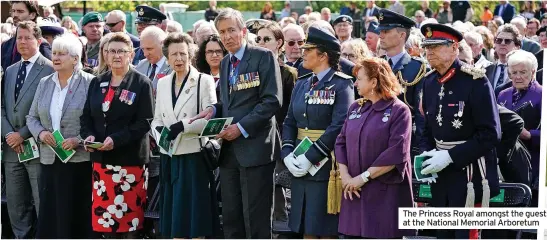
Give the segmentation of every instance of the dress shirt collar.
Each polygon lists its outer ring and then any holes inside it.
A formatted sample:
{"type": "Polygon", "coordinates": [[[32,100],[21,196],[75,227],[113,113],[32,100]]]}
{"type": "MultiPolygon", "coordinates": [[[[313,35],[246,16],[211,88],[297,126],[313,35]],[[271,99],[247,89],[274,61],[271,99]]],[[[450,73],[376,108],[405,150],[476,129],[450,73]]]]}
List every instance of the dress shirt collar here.
{"type": "Polygon", "coordinates": [[[331,69],[330,67],[326,69],[316,75],[319,80],[319,81],[323,80],[323,79],[331,69]]]}
{"type": "Polygon", "coordinates": [[[29,64],[34,64],[38,58],[40,54],[40,53],[38,50],[35,55],[34,55],[30,58],[27,60],[24,59],[22,55],[21,57],[21,61],[28,61],[31,63],[29,64]]]}
{"type": "Polygon", "coordinates": [[[396,56],[390,57],[388,55],[388,60],[392,59],[391,60],[394,67],[404,55],[407,52],[403,51],[401,52],[400,53],[395,55],[396,56]]]}
{"type": "MultiPolygon", "coordinates": [[[[61,88],[60,85],[60,81],[58,76],[58,72],[55,72],[52,77],[53,82],[54,82],[59,89],[63,90],[64,88],[61,88]]],[[[66,84],[65,88],[71,86],[70,85],[71,81],[72,80],[74,76],[74,71],[70,77],[69,77],[67,81],[67,86],[66,84]]]]}
{"type": "Polygon", "coordinates": [[[246,42],[244,41],[243,40],[241,48],[234,54],[230,53],[230,59],[233,55],[234,56],[239,60],[241,60],[244,54],[246,46],[246,42]]]}

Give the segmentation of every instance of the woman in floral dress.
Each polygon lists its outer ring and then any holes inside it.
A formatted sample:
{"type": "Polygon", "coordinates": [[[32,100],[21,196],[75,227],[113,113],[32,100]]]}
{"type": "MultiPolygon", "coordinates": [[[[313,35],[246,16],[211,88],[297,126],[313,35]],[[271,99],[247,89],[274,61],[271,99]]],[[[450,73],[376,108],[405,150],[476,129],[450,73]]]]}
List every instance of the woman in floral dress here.
{"type": "Polygon", "coordinates": [[[95,78],[90,84],[86,102],[81,119],[81,128],[80,135],[85,139],[84,144],[91,157],[93,164],[92,182],[93,186],[92,225],[94,231],[102,233],[107,238],[139,238],[138,231],[143,227],[146,198],[147,178],[147,170],[144,165],[148,159],[149,145],[147,134],[150,128],[148,121],[153,118],[153,101],[151,84],[147,77],[139,73],[130,66],[134,54],[131,40],[125,33],[114,33],[108,44],[108,56],[111,70],[95,78]],[[91,142],[98,142],[98,147],[87,146],[91,142]]]}

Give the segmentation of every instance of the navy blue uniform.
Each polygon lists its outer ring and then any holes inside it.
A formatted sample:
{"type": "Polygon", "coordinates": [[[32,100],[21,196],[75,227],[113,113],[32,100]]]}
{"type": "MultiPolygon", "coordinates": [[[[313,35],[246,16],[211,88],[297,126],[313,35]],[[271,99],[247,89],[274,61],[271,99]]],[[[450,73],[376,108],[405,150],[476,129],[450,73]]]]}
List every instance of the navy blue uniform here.
{"type": "MultiPolygon", "coordinates": [[[[478,158],[485,157],[486,175],[490,190],[490,198],[499,194],[499,179],[497,169],[497,161],[494,149],[501,137],[499,114],[492,88],[483,72],[470,66],[464,65],[457,59],[446,74],[442,77],[437,71],[433,71],[424,78],[423,97],[423,108],[425,116],[425,126],[420,146],[422,151],[427,151],[437,148],[437,142],[443,143],[461,141],[466,142],[451,148],[448,152],[453,162],[438,173],[438,179],[431,186],[433,207],[465,207],[468,181],[466,167],[472,165],[474,170],[472,178],[475,192],[475,203],[481,202],[483,190],[481,183],[482,178],[479,171],[478,158]],[[444,78],[448,80],[443,84],[438,81],[444,78]]],[[[437,236],[441,238],[469,238],[467,230],[457,230],[455,235],[437,236]]],[[[443,230],[441,234],[453,234],[448,230],[443,230]]]]}
{"type": "Polygon", "coordinates": [[[305,154],[307,158],[312,164],[316,164],[325,158],[329,159],[313,177],[309,174],[299,178],[293,177],[291,185],[291,212],[289,218],[289,225],[292,231],[319,236],[336,236],[338,232],[338,215],[327,214],[327,190],[332,161],[331,155],[337,137],[345,120],[349,107],[354,101],[353,85],[351,77],[332,69],[312,88],[312,80],[315,75],[311,73],[299,78],[294,87],[287,116],[283,125],[283,146],[281,151],[282,159],[291,153],[300,142],[297,137],[298,129],[319,130],[325,131],[314,144],[305,154]],[[319,104],[313,104],[314,99],[319,99],[319,104]]]}
{"type": "Polygon", "coordinates": [[[139,47],[134,49],[135,53],[134,59],[133,59],[132,63],[134,66],[139,65],[137,64],[141,61],[139,60],[145,59],[144,53],[142,49],[139,47]]]}
{"type": "Polygon", "coordinates": [[[424,119],[419,110],[419,106],[423,87],[423,77],[427,71],[427,66],[423,60],[411,57],[406,51],[399,61],[393,65],[392,69],[395,75],[402,84],[404,92],[399,95],[399,99],[407,104],[412,112],[413,124],[413,131],[411,143],[411,155],[412,157],[421,153],[419,150],[419,144],[418,142],[422,134],[424,126],[424,119]]]}

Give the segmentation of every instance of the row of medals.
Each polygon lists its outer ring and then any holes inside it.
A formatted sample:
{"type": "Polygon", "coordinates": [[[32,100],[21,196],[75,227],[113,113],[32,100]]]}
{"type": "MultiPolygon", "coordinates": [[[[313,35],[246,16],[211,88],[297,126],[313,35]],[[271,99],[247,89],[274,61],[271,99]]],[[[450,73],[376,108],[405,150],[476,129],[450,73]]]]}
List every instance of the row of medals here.
{"type": "Polygon", "coordinates": [[[334,104],[335,96],[335,92],[325,91],[320,90],[318,91],[311,91],[305,94],[305,101],[309,104],[325,104],[332,105],[334,104]]]}
{"type": "Polygon", "coordinates": [[[239,81],[235,84],[231,86],[232,89],[230,90],[234,91],[243,90],[255,87],[257,87],[260,85],[260,81],[257,79],[253,80],[249,80],[241,82],[239,81]]]}

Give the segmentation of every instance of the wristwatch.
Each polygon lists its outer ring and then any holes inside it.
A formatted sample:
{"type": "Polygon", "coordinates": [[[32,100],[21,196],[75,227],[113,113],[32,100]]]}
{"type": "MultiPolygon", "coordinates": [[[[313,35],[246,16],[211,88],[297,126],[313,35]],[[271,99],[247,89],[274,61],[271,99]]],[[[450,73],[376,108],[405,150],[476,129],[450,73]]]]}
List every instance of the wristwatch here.
{"type": "Polygon", "coordinates": [[[365,183],[367,183],[369,181],[370,173],[369,171],[366,171],[364,172],[360,175],[362,179],[364,182],[365,183]]]}

